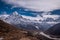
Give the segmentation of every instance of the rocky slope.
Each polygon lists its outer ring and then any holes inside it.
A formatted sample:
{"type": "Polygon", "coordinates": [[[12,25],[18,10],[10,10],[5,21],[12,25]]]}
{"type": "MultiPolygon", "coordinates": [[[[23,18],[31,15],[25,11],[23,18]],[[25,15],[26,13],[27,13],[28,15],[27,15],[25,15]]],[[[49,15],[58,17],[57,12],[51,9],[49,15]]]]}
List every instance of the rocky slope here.
{"type": "Polygon", "coordinates": [[[37,38],[32,36],[33,35],[29,36],[27,35],[29,35],[28,32],[21,29],[18,29],[13,26],[6,23],[0,20],[0,39],[3,40],[39,40],[37,38]]]}
{"type": "Polygon", "coordinates": [[[50,39],[46,37],[45,36],[40,34],[41,31],[34,31],[36,30],[33,31],[22,29],[15,28],[15,27],[9,24],[4,22],[1,20],[0,21],[0,40],[52,40],[54,39],[50,39]]]}

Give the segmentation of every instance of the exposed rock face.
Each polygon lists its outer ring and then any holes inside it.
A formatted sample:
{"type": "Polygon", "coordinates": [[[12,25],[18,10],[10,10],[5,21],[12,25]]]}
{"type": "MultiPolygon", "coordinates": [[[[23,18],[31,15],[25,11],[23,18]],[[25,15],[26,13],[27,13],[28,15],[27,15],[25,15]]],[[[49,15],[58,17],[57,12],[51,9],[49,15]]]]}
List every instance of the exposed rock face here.
{"type": "Polygon", "coordinates": [[[29,31],[21,29],[16,28],[13,26],[9,24],[4,22],[1,20],[0,21],[0,40],[53,40],[51,39],[50,39],[44,36],[40,35],[39,34],[37,31],[29,31]]]}

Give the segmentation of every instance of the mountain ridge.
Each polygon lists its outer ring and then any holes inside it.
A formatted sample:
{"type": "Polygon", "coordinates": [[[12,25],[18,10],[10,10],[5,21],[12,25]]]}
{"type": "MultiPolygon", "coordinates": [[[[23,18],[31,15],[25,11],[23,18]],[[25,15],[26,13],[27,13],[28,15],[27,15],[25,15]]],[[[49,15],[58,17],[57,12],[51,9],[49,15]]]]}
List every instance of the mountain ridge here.
{"type": "Polygon", "coordinates": [[[57,37],[60,37],[60,23],[57,24],[50,28],[46,31],[44,32],[47,34],[53,35],[57,37]]]}

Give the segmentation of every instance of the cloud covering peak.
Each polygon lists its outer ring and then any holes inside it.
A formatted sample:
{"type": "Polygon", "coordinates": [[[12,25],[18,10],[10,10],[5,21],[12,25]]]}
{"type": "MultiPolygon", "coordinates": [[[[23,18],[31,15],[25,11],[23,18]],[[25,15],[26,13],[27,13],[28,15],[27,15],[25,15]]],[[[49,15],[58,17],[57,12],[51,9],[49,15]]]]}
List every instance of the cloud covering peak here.
{"type": "Polygon", "coordinates": [[[60,0],[1,0],[9,4],[11,4],[17,7],[24,7],[32,10],[33,11],[51,11],[56,9],[60,9],[60,0]]]}

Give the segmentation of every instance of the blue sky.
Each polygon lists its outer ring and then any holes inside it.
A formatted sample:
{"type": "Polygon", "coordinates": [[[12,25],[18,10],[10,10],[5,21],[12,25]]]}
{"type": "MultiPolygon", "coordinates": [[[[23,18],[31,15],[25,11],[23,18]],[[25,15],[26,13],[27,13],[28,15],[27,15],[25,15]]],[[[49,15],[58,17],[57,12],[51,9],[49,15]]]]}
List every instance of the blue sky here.
{"type": "Polygon", "coordinates": [[[4,13],[2,12],[7,12],[7,14],[11,14],[12,12],[16,11],[22,15],[26,15],[33,16],[36,16],[30,13],[37,13],[37,12],[29,10],[27,11],[24,10],[27,8],[19,7],[12,8],[13,5],[7,4],[1,1],[0,2],[0,14],[4,13]]]}
{"type": "MultiPolygon", "coordinates": [[[[35,11],[31,10],[25,7],[19,7],[21,6],[12,8],[14,5],[6,3],[6,2],[0,0],[0,14],[2,14],[4,12],[8,13],[6,14],[10,14],[15,11],[16,11],[22,15],[31,16],[36,16],[41,14],[45,12],[44,10],[42,11],[37,11],[39,10],[35,11]]],[[[60,15],[60,9],[55,9],[51,11],[48,11],[53,15],[60,15]]]]}

